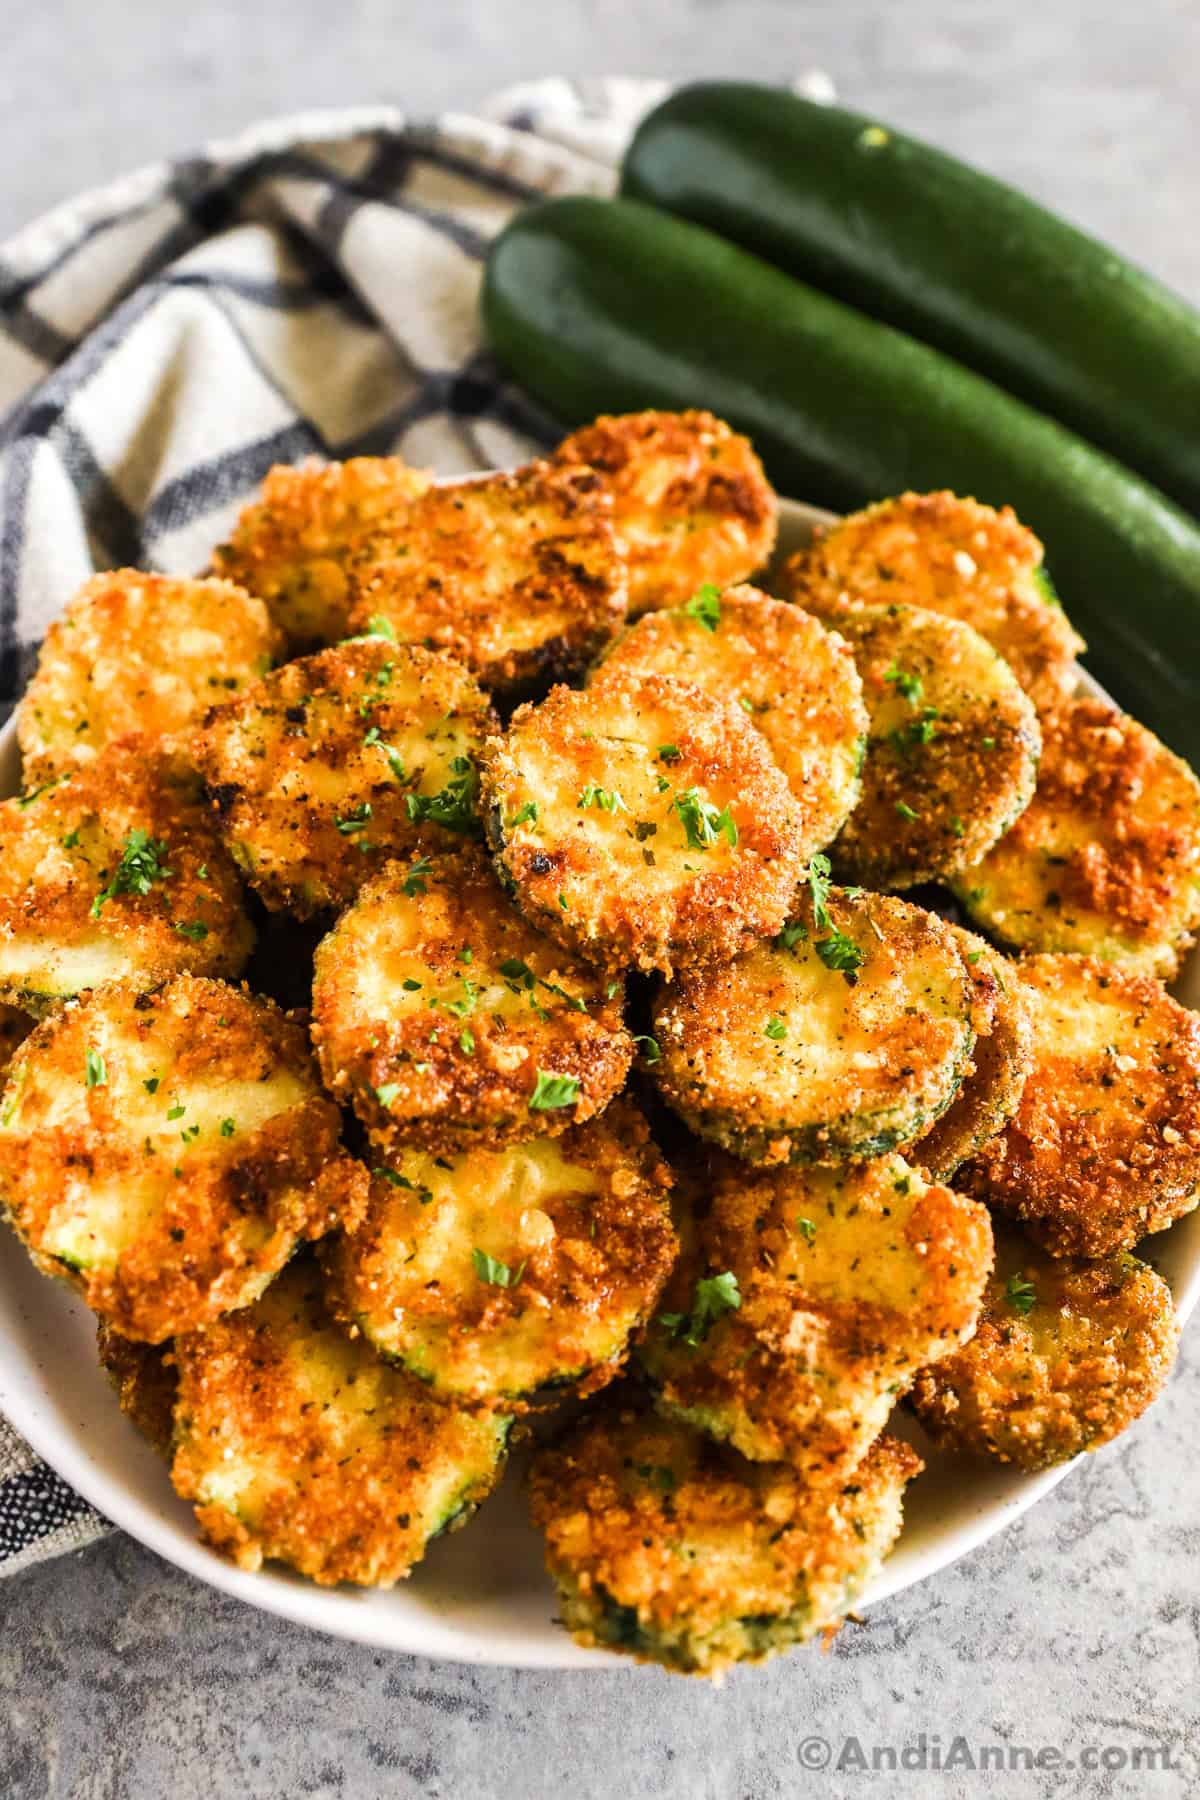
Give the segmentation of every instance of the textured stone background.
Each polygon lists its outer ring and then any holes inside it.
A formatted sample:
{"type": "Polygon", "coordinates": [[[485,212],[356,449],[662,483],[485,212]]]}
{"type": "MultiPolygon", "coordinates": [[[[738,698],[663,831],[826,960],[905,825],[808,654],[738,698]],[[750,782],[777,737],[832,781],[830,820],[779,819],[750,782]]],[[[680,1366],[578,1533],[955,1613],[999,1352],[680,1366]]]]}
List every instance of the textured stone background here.
{"type": "MultiPolygon", "coordinates": [[[[215,1797],[430,1795],[452,1800],[629,1795],[758,1800],[796,1794],[1182,1794],[1200,1784],[1200,1486],[1194,1475],[1200,1352],[1194,1339],[1167,1398],[1131,1437],[1094,1460],[999,1541],[845,1632],[827,1656],[813,1650],[710,1690],[643,1670],[558,1676],[442,1667],[329,1642],[220,1598],[120,1538],[0,1586],[0,1794],[7,1800],[208,1800],[215,1797]],[[804,1771],[800,1746],[810,1735],[841,1743],[914,1745],[922,1731],[932,1743],[1056,1745],[1074,1759],[1088,1746],[1169,1746],[1175,1773],[818,1775],[804,1771]]],[[[216,0],[198,9],[145,0],[50,0],[18,11],[12,1],[0,75],[0,233],[82,186],[264,115],[314,105],[387,98],[420,110],[470,102],[506,82],[549,71],[788,76],[816,63],[833,73],[842,95],[1004,174],[1106,236],[1200,301],[1200,235],[1195,228],[1200,139],[1200,10],[1193,0],[1144,0],[1135,8],[1067,0],[912,0],[904,7],[860,0],[665,0],[637,7],[628,0],[443,0],[421,7],[378,0],[216,0]]]]}

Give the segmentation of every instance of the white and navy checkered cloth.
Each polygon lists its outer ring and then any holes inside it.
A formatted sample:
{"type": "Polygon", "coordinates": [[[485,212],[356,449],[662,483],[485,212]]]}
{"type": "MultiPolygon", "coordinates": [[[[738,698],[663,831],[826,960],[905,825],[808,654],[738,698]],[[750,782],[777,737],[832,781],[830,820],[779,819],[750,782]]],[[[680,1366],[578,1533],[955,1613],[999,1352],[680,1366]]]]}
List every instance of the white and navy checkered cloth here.
{"type": "MultiPolygon", "coordinates": [[[[550,79],[506,92],[476,116],[448,115],[420,124],[387,107],[308,115],[277,122],[179,161],[152,167],[56,210],[0,249],[0,718],[20,694],[46,626],[94,569],[132,564],[182,575],[200,570],[272,463],[392,452],[444,473],[517,463],[557,434],[516,391],[505,385],[480,344],[477,300],[487,243],[519,206],[549,193],[612,191],[616,163],[639,116],[665,92],[665,83],[614,79],[580,84],[550,79]]],[[[0,1420],[0,1574],[87,1543],[109,1527],[0,1420]]],[[[829,80],[818,72],[797,84],[817,98],[830,98],[829,80]]]]}

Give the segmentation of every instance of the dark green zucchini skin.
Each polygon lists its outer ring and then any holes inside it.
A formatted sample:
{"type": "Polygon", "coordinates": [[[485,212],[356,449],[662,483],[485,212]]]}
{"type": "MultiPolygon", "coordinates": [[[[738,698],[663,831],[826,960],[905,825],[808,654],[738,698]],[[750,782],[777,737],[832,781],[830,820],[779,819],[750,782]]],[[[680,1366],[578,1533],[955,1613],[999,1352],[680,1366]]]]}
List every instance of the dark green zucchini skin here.
{"type": "Polygon", "coordinates": [[[633,202],[576,197],[544,202],[520,213],[493,244],[482,300],[485,331],[499,362],[552,414],[572,427],[604,411],[703,406],[750,434],[779,490],[788,495],[843,510],[905,490],[947,488],[995,504],[1009,502],[1046,543],[1050,566],[1067,609],[1090,643],[1089,666],[1112,693],[1191,761],[1200,763],[1200,528],[1156,490],[1054,422],[939,353],[820,294],[703,229],[633,202]]]}
{"type": "Polygon", "coordinates": [[[1200,313],[1144,272],[1017,191],[933,148],[854,113],[757,85],[713,82],[680,89],[644,120],[624,160],[623,192],[704,225],[822,290],[942,350],[1100,445],[1200,517],[1200,313]]]}

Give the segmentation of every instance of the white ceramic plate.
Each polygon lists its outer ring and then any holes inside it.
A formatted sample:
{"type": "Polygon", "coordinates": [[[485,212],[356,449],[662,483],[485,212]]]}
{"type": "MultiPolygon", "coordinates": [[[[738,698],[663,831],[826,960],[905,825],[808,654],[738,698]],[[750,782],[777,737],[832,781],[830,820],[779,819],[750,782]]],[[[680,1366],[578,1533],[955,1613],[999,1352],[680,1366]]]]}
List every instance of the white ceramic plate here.
{"type": "MultiPolygon", "coordinates": [[[[93,1318],[68,1289],[37,1274],[12,1232],[0,1228],[0,1409],[52,1467],[109,1519],[172,1563],[226,1593],[306,1626],[376,1647],[471,1663],[550,1668],[617,1666],[612,1655],[580,1649],[554,1621],[556,1597],[542,1566],[539,1540],[527,1522],[520,1486],[520,1457],[514,1459],[501,1489],[464,1530],[434,1544],[410,1581],[389,1592],[318,1588],[276,1568],[250,1575],[231,1566],[197,1541],[190,1509],[174,1496],[162,1464],[123,1417],[95,1356],[93,1318]]],[[[903,1539],[859,1605],[859,1610],[930,1576],[1006,1527],[1065,1476],[1066,1467],[1033,1476],[936,1453],[904,1412],[898,1412],[893,1428],[920,1447],[929,1466],[909,1491],[903,1539]]],[[[1148,1243],[1149,1256],[1170,1284],[1184,1314],[1200,1299],[1200,1216],[1198,1211],[1148,1243]]],[[[828,515],[795,503],[782,503],[779,556],[799,547],[828,515]]],[[[20,770],[12,724],[0,732],[0,795],[17,791],[20,770]]],[[[1179,992],[1190,1004],[1200,1006],[1200,954],[1193,956],[1179,992]]]]}

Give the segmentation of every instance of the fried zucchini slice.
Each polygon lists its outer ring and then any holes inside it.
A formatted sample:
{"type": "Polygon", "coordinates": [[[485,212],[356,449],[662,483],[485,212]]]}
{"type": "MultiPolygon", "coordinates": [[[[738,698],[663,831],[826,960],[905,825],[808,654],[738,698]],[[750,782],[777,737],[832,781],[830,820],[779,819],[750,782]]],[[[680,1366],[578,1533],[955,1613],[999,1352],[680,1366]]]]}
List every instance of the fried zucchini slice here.
{"type": "Polygon", "coordinates": [[[135,744],[113,744],[90,765],[40,791],[0,802],[0,998],[38,1015],[56,1003],[111,980],[135,978],[149,984],[181,972],[231,977],[243,970],[255,937],[243,906],[241,884],[194,783],[147,759],[135,744]]]}
{"type": "Polygon", "coordinates": [[[1043,750],[1034,797],[1007,835],[982,860],[956,877],[953,889],[976,922],[1009,947],[1029,951],[1070,951],[1102,957],[1171,980],[1200,928],[1200,783],[1190,768],[1144,727],[1103,701],[1080,696],[1042,714],[1043,750]]]}
{"type": "Polygon", "coordinates": [[[652,1070],[667,1101],[696,1133],[755,1163],[832,1162],[879,1155],[913,1141],[953,1101],[974,1042],[970,984],[950,927],[929,912],[889,896],[827,888],[818,871],[816,890],[806,889],[791,922],[774,942],[758,944],[733,962],[688,969],[659,998],[652,1031],[660,1054],[652,1070]]]}
{"type": "Polygon", "coordinates": [[[463,1523],[495,1487],[503,1470],[509,1419],[452,1409],[430,1400],[420,1384],[380,1361],[361,1337],[353,1341],[335,1326],[325,1306],[319,1272],[308,1258],[300,1258],[250,1307],[176,1341],[179,1382],[172,1480],[181,1497],[194,1503],[202,1538],[242,1568],[256,1571],[266,1559],[282,1562],[323,1586],[346,1582],[388,1588],[408,1575],[434,1537],[463,1523]]]}
{"type": "Polygon", "coordinates": [[[1032,1060],[1032,1020],[1019,966],[972,933],[951,926],[965,962],[973,989],[972,1021],[976,1034],[969,1065],[955,1098],[913,1150],[914,1158],[932,1179],[949,1182],[961,1164],[999,1132],[1017,1109],[1032,1060]]]}
{"type": "Polygon", "coordinates": [[[722,593],[706,584],[685,607],[647,613],[623,633],[593,671],[591,681],[656,674],[689,681],[721,700],[739,704],[765,738],[803,812],[803,837],[809,853],[823,849],[836,836],[859,798],[868,720],[858,674],[848,646],[810,615],[745,585],[722,593]]]}
{"type": "Polygon", "coordinates": [[[327,1087],[353,1106],[377,1146],[390,1151],[416,1144],[435,1152],[516,1142],[535,1134],[560,1132],[599,1113],[624,1084],[634,1045],[623,1024],[623,983],[605,978],[535,930],[509,900],[482,852],[394,862],[364,889],[316,950],[313,1035],[327,1087]]]}
{"type": "Polygon", "coordinates": [[[192,738],[207,708],[260,678],[280,653],[283,641],[263,602],[226,580],[180,579],[124,568],[96,576],[86,583],[46,634],[33,677],[17,710],[17,730],[26,789],[90,765],[107,745],[121,739],[134,739],[156,757],[189,764],[192,738]]]}
{"type": "Polygon", "coordinates": [[[344,644],[286,665],[211,716],[198,746],[199,762],[229,850],[268,907],[308,917],[320,909],[345,903],[387,861],[420,845],[443,849],[478,829],[476,758],[498,721],[475,679],[452,658],[420,648],[372,638],[344,644]]]}
{"type": "Polygon", "coordinates": [[[836,627],[854,652],[871,718],[861,797],[832,852],[840,872],[873,885],[901,888],[950,877],[971,866],[1012,826],[1034,794],[1040,745],[1037,715],[1009,668],[978,633],[955,620],[913,607],[859,608],[838,617],[836,627]]]}
{"type": "Polygon", "coordinates": [[[181,976],[152,991],[115,983],[44,1020],[16,1055],[0,1105],[0,1202],[40,1270],[72,1281],[95,1312],[129,1337],[157,1343],[254,1300],[303,1240],[356,1220],[366,1203],[367,1172],[339,1148],[341,1113],[320,1091],[303,1028],[271,1006],[221,982],[181,976]]]}
{"type": "Polygon", "coordinates": [[[1032,1010],[1032,1063],[1019,1105],[1006,1126],[955,1176],[959,1185],[1022,1220],[1030,1236],[1055,1255],[1099,1258],[1134,1246],[1143,1234],[1162,1230],[1193,1209],[1200,1198],[1200,1015],[1175,1002],[1157,980],[1085,956],[1049,954],[1021,959],[1021,972],[1032,1010]]]}
{"type": "Polygon", "coordinates": [[[659,676],[621,679],[614,675],[584,693],[557,686],[542,704],[518,709],[507,733],[488,742],[483,767],[484,820],[502,875],[530,920],[589,959],[615,970],[630,966],[670,975],[677,964],[728,957],[783,925],[805,860],[802,811],[762,738],[740,709],[690,684],[659,676]]]}
{"type": "Polygon", "coordinates": [[[628,1351],[631,1336],[651,1313],[678,1249],[667,1202],[669,1175],[636,1108],[618,1101],[598,1121],[500,1151],[476,1149],[450,1159],[407,1151],[376,1171],[367,1219],[361,1227],[330,1242],[326,1259],[331,1303],[337,1316],[441,1396],[472,1404],[518,1405],[549,1389],[592,1392],[615,1376],[628,1351]]]}
{"type": "Polygon", "coordinates": [[[974,1329],[992,1259],[992,1234],[986,1208],[925,1178],[898,1156],[887,1156],[843,1169],[753,1171],[718,1155],[711,1162],[705,1203],[678,1221],[684,1250],[663,1296],[661,1309],[637,1354],[664,1410],[758,1461],[785,1460],[812,1481],[841,1479],[856,1465],[919,1370],[955,1350],[974,1329]]]}
{"type": "Polygon", "coordinates": [[[704,581],[723,587],[746,579],[767,562],[775,545],[778,502],[749,440],[707,411],[692,411],[602,416],[565,439],[553,456],[556,463],[570,467],[581,463],[600,472],[614,497],[614,525],[629,569],[629,611],[634,617],[653,609],[681,606],[704,581]]]}
{"type": "Polygon", "coordinates": [[[735,1663],[758,1662],[838,1626],[900,1536],[904,1489],[924,1466],[914,1450],[894,1438],[880,1438],[843,1486],[809,1486],[800,1472],[784,1465],[753,1464],[680,1424],[627,1404],[586,1414],[562,1440],[537,1451],[530,1476],[531,1516],[545,1538],[547,1567],[558,1588],[563,1623],[579,1643],[611,1649],[677,1672],[715,1677],[735,1663]]]}
{"type": "Polygon", "coordinates": [[[100,1319],[97,1332],[97,1347],[99,1359],[116,1392],[120,1408],[137,1430],[162,1457],[170,1459],[174,1431],[174,1409],[178,1388],[178,1380],[170,1344],[149,1344],[127,1338],[100,1319]]]}
{"type": "Polygon", "coordinates": [[[1075,659],[1086,647],[1065,616],[1043,565],[1043,546],[1007,506],[998,510],[946,491],[923,494],[910,493],[881,501],[817,534],[812,544],[789,559],[784,571],[783,590],[788,597],[836,622],[839,613],[864,602],[875,605],[901,604],[925,608],[966,623],[993,645],[1039,708],[1071,694],[1077,678],[1075,659]]]}
{"type": "Polygon", "coordinates": [[[997,1233],[997,1259],[975,1336],[963,1347],[919,1376],[910,1397],[921,1422],[939,1446],[990,1457],[1029,1471],[1046,1468],[1108,1443],[1137,1420],[1161,1392],[1175,1363],[1180,1329],[1169,1286],[1151,1267],[1125,1252],[1097,1262],[1052,1258],[1011,1231],[997,1233]]]}
{"type": "Polygon", "coordinates": [[[369,536],[382,546],[389,537],[402,542],[409,504],[432,484],[432,474],[410,468],[400,457],[362,457],[339,462],[273,466],[264,480],[260,497],[244,508],[229,541],[214,550],[213,570],[263,598],[285,634],[292,654],[331,644],[346,634],[351,594],[346,568],[352,552],[369,536]]]}
{"type": "Polygon", "coordinates": [[[452,652],[486,687],[510,699],[540,683],[573,677],[597,655],[623,623],[627,604],[625,567],[613,535],[611,499],[599,477],[590,470],[535,462],[520,470],[432,488],[410,507],[400,543],[394,533],[364,545],[353,561],[352,630],[365,630],[376,617],[388,621],[398,639],[452,652]]]}

